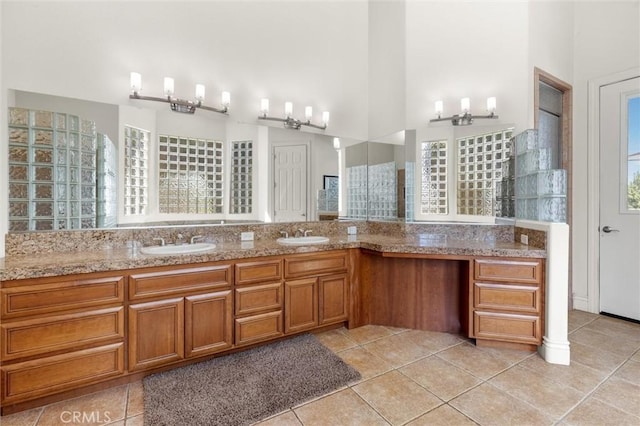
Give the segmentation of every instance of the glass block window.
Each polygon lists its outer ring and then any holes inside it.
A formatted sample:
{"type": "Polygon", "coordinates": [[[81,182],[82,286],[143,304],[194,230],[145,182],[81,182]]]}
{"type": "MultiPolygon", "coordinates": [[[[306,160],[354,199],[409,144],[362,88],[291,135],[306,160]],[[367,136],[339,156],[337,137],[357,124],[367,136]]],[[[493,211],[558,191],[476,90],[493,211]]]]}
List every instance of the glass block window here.
{"type": "Polygon", "coordinates": [[[223,213],[223,143],[219,141],[188,138],[176,136],[159,135],[159,213],[177,213],[206,214],[223,213]]]}
{"type": "Polygon", "coordinates": [[[253,142],[249,140],[247,141],[231,141],[231,164],[230,183],[231,187],[230,196],[230,213],[235,214],[244,214],[252,212],[252,200],[253,156],[253,142]]]}
{"type": "Polygon", "coordinates": [[[124,149],[125,149],[124,174],[124,216],[143,215],[147,213],[148,199],[148,151],[150,136],[149,131],[129,126],[125,126],[124,149]]]}
{"type": "Polygon", "coordinates": [[[356,218],[367,219],[367,165],[359,165],[346,168],[347,180],[347,216],[351,218],[356,218]]]}
{"type": "Polygon", "coordinates": [[[420,206],[422,214],[431,214],[444,215],[448,214],[447,173],[447,140],[440,141],[421,142],[421,158],[422,166],[421,171],[420,206]]]}
{"type": "Polygon", "coordinates": [[[386,162],[388,163],[377,164],[369,166],[368,173],[368,205],[367,214],[369,218],[378,219],[392,219],[397,217],[397,174],[395,162],[386,162]]]}
{"type": "Polygon", "coordinates": [[[458,139],[456,141],[458,164],[457,191],[457,214],[487,216],[494,216],[496,212],[495,201],[497,197],[496,184],[502,181],[502,165],[504,161],[509,159],[512,133],[510,128],[499,132],[458,139]]]}
{"type": "Polygon", "coordinates": [[[96,165],[97,135],[94,122],[67,114],[9,107],[9,231],[69,229],[96,228],[96,165]]]}

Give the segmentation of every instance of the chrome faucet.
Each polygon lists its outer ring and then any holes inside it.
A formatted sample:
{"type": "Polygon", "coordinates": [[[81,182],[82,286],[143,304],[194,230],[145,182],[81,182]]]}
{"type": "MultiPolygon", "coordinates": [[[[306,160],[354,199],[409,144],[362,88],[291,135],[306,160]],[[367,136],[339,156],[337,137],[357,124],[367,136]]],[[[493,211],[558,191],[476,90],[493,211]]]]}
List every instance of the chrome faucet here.
{"type": "Polygon", "coordinates": [[[164,238],[157,237],[159,238],[153,238],[153,241],[160,241],[160,246],[165,246],[165,242],[164,238]]]}
{"type": "Polygon", "coordinates": [[[302,229],[297,229],[295,233],[295,237],[300,237],[304,235],[305,231],[302,229]]]}
{"type": "Polygon", "coordinates": [[[312,233],[312,230],[306,230],[305,229],[304,234],[305,237],[312,233]]]}
{"type": "Polygon", "coordinates": [[[184,244],[184,236],[180,233],[178,233],[175,241],[175,245],[180,245],[184,244]]]}
{"type": "Polygon", "coordinates": [[[205,239],[203,235],[196,235],[191,237],[190,242],[192,244],[196,243],[199,240],[205,239]]]}
{"type": "Polygon", "coordinates": [[[289,237],[288,232],[284,231],[280,231],[280,236],[281,234],[284,238],[288,238],[289,237]]]}

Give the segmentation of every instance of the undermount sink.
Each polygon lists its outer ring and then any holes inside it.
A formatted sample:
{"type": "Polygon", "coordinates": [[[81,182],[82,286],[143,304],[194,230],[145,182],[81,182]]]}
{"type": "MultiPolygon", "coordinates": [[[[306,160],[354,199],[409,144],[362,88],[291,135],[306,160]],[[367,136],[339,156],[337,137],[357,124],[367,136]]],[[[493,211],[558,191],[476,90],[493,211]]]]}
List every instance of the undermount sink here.
{"type": "Polygon", "coordinates": [[[302,237],[294,237],[278,238],[277,241],[278,243],[286,245],[301,245],[320,244],[328,242],[329,238],[322,236],[304,236],[302,237]]]}
{"type": "Polygon", "coordinates": [[[187,244],[177,245],[169,244],[161,246],[150,246],[141,248],[140,251],[142,254],[155,255],[172,255],[189,254],[205,252],[213,249],[217,246],[213,243],[195,243],[191,244],[187,244]]]}

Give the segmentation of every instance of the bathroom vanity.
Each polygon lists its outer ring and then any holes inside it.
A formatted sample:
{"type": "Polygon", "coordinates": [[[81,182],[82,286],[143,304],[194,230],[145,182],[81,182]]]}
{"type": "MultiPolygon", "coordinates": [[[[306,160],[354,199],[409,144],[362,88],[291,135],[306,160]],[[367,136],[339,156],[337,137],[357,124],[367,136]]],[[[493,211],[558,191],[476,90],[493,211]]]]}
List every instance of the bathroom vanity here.
{"type": "Polygon", "coordinates": [[[544,327],[545,251],[510,242],[446,241],[433,244],[414,236],[362,235],[352,239],[332,236],[327,244],[297,247],[282,246],[271,240],[250,243],[222,242],[212,252],[178,256],[147,256],[134,249],[121,249],[90,253],[64,253],[36,259],[19,256],[6,257],[0,269],[2,410],[4,414],[135,380],[149,374],[303,332],[342,326],[352,328],[370,324],[457,333],[476,340],[476,344],[535,350],[541,344],[544,327]]]}

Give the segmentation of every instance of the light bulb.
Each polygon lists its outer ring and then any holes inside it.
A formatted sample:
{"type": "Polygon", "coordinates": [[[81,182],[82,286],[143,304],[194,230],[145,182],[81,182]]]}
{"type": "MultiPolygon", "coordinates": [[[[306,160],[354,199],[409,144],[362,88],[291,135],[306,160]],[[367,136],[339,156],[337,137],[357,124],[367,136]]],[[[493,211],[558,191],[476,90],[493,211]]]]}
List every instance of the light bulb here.
{"type": "Polygon", "coordinates": [[[164,92],[166,96],[172,96],[174,93],[174,79],[170,77],[165,77],[164,80],[164,92]]]}
{"type": "Polygon", "coordinates": [[[496,98],[494,97],[491,97],[487,98],[487,111],[490,113],[494,113],[496,110],[496,98]]]}
{"type": "Polygon", "coordinates": [[[230,104],[230,92],[226,91],[223,91],[221,96],[222,98],[222,104],[224,107],[228,107],[230,104]]]}
{"type": "Polygon", "coordinates": [[[261,105],[260,109],[261,113],[265,116],[268,114],[269,110],[269,100],[268,98],[265,98],[261,99],[261,105]]]}
{"type": "Polygon", "coordinates": [[[196,89],[195,96],[196,100],[201,101],[203,101],[205,98],[205,86],[202,84],[196,84],[196,89]]]}
{"type": "Polygon", "coordinates": [[[328,124],[330,115],[328,111],[324,111],[322,115],[322,121],[324,125],[326,125],[328,124]]]}
{"type": "Polygon", "coordinates": [[[305,117],[307,121],[310,121],[313,115],[312,108],[311,106],[307,106],[306,108],[305,106],[305,117]]]}
{"type": "Polygon", "coordinates": [[[142,83],[141,78],[141,74],[136,72],[131,72],[130,75],[130,85],[132,92],[136,93],[141,91],[142,83]]]}
{"type": "Polygon", "coordinates": [[[435,102],[435,112],[438,117],[439,117],[442,115],[443,111],[443,101],[441,100],[439,100],[435,102]]]}
{"type": "Polygon", "coordinates": [[[293,114],[293,106],[292,102],[285,102],[285,116],[288,118],[292,116],[293,114]]]}
{"type": "Polygon", "coordinates": [[[463,114],[466,113],[468,113],[470,110],[470,99],[468,98],[462,98],[461,101],[461,110],[463,114]]]}

